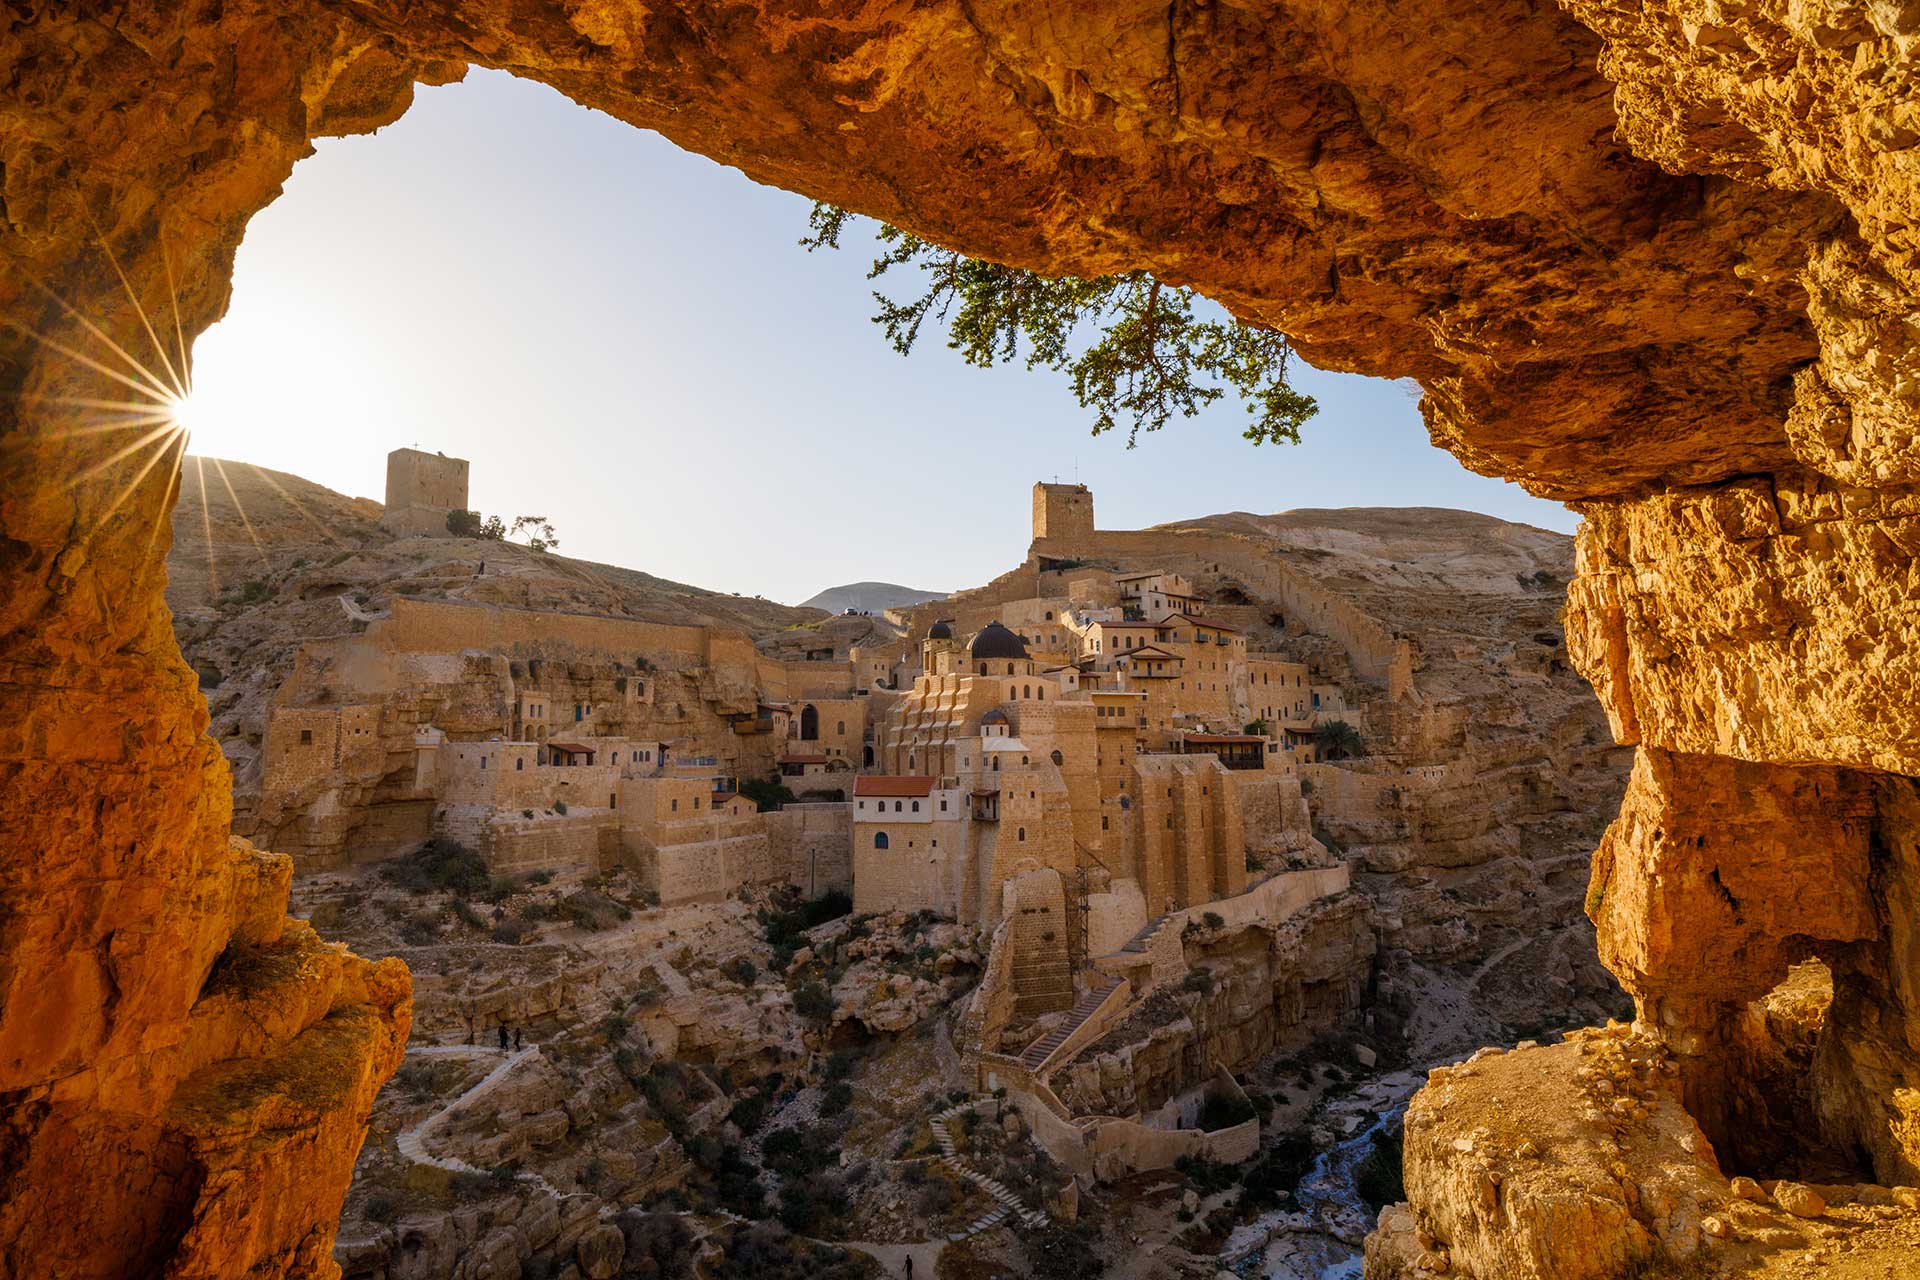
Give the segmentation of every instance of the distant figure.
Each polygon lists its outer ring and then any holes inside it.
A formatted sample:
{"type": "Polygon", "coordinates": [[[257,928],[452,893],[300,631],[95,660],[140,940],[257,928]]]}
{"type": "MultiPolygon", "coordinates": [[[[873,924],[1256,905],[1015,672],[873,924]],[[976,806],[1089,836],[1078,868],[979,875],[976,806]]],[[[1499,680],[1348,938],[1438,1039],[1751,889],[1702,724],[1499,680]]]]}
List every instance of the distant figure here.
{"type": "Polygon", "coordinates": [[[484,576],[485,570],[485,564],[484,559],[479,562],[479,566],[477,576],[484,576]]]}
{"type": "Polygon", "coordinates": [[[522,1042],[522,1029],[516,1026],[513,1036],[513,1047],[516,1052],[520,1051],[522,1042]]]}
{"type": "Polygon", "coordinates": [[[508,1031],[504,1024],[501,1024],[498,1032],[500,1050],[504,1053],[509,1050],[509,1036],[508,1031]]]}
{"type": "Polygon", "coordinates": [[[914,1261],[912,1255],[908,1254],[905,1260],[905,1268],[904,1273],[906,1277],[913,1277],[914,1261]]]}

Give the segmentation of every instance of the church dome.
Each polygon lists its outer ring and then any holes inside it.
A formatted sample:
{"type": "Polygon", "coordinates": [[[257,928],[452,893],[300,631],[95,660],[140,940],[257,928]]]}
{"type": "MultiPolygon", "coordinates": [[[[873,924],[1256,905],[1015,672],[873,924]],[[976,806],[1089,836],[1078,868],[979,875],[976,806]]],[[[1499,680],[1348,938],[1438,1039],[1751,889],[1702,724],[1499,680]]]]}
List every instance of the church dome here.
{"type": "Polygon", "coordinates": [[[931,640],[950,640],[954,638],[951,619],[941,619],[932,624],[927,634],[927,638],[931,640]]]}
{"type": "Polygon", "coordinates": [[[995,659],[1027,659],[1029,655],[1026,644],[1022,638],[997,622],[991,622],[972,639],[969,655],[974,658],[995,659]]]}

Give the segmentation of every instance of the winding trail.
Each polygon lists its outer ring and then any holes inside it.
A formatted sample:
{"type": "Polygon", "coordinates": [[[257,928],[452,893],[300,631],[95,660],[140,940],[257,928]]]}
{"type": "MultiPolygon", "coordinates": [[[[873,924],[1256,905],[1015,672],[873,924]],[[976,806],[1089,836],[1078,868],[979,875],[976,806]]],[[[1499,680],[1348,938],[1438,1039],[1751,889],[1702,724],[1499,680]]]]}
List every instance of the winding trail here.
{"type": "MultiPolygon", "coordinates": [[[[401,1155],[413,1163],[426,1165],[456,1174],[488,1173],[455,1156],[434,1156],[426,1147],[427,1139],[457,1112],[496,1089],[505,1078],[524,1062],[540,1056],[539,1045],[530,1044],[522,1049],[511,1052],[485,1076],[453,1100],[398,1135],[394,1144],[401,1155]]],[[[498,1054],[499,1050],[478,1046],[424,1046],[407,1049],[407,1057],[478,1057],[498,1054]]],[[[560,1191],[539,1174],[522,1172],[517,1178],[544,1191],[558,1201],[588,1193],[560,1191]]]]}

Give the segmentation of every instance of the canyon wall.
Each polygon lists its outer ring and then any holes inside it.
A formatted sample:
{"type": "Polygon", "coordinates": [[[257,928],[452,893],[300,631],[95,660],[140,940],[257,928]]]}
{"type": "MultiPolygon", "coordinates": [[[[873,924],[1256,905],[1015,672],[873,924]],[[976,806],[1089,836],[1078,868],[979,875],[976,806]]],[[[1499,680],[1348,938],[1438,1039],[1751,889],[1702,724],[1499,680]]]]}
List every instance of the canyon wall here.
{"type": "Polygon", "coordinates": [[[1568,637],[1623,741],[1647,757],[1605,859],[1601,935],[1647,1019],[1683,1056],[1716,1041],[1721,1011],[1809,951],[1830,958],[1837,992],[1816,1061],[1836,1086],[1825,1123],[1859,1135],[1883,1177],[1920,1159],[1920,1134],[1902,1112],[1918,1059],[1911,775],[1920,770],[1914,518],[1920,514],[1917,289],[1914,6],[1712,0],[1239,4],[872,3],[804,14],[775,6],[485,0],[135,3],[10,8],[0,31],[0,402],[0,1199],[8,1263],[60,1275],[325,1273],[324,1249],[371,1089],[391,1066],[406,1020],[405,978],[356,965],[288,924],[255,856],[226,844],[229,780],[159,596],[181,440],[144,416],[107,417],[89,403],[128,397],[110,341],[159,371],[224,310],[235,245],[317,136],[372,130],[405,110],[413,83],[447,81],[469,64],[507,68],[769,182],[827,198],[997,261],[1084,275],[1147,267],[1289,335],[1318,366],[1419,379],[1431,435],[1471,467],[1579,505],[1588,518],[1568,637]],[[1777,856],[1763,868],[1704,829],[1686,846],[1646,814],[1700,815],[1742,767],[1758,771],[1777,856]],[[1752,872],[1818,910],[1810,925],[1730,893],[1744,943],[1724,974],[1687,894],[1752,872]],[[258,949],[294,963],[250,991],[273,999],[272,1036],[220,1016],[219,957],[246,971],[258,949]],[[264,1124],[253,1140],[210,1114],[213,1072],[264,1124]],[[1676,919],[1667,960],[1628,944],[1661,908],[1676,919]],[[1703,971],[1683,993],[1659,979],[1689,954],[1703,971]]]}

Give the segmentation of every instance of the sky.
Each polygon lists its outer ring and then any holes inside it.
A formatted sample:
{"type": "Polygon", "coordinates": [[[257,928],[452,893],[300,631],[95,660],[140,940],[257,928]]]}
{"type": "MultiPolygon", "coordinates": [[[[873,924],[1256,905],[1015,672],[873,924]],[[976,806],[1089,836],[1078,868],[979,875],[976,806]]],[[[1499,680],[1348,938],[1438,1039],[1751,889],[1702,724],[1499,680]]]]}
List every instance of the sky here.
{"type": "Polygon", "coordinates": [[[1034,480],[1078,480],[1093,487],[1099,527],[1128,528],[1221,512],[1345,506],[1445,506],[1571,532],[1575,516],[1508,483],[1472,474],[1428,441],[1412,384],[1300,369],[1294,382],[1321,402],[1300,446],[1254,446],[1241,437],[1246,414],[1232,396],[1127,448],[1123,435],[1095,437],[1064,376],[1015,364],[976,370],[932,336],[903,359],[873,324],[868,242],[850,233],[839,253],[799,248],[810,203],[501,72],[474,71],[463,84],[423,89],[404,118],[374,135],[322,141],[245,233],[227,316],[194,343],[193,452],[285,470],[344,493],[381,498],[387,451],[409,445],[471,459],[470,505],[485,513],[547,515],[568,555],[627,566],[698,586],[795,603],[830,585],[872,579],[943,591],[983,583],[1025,556],[1034,480]]]}

